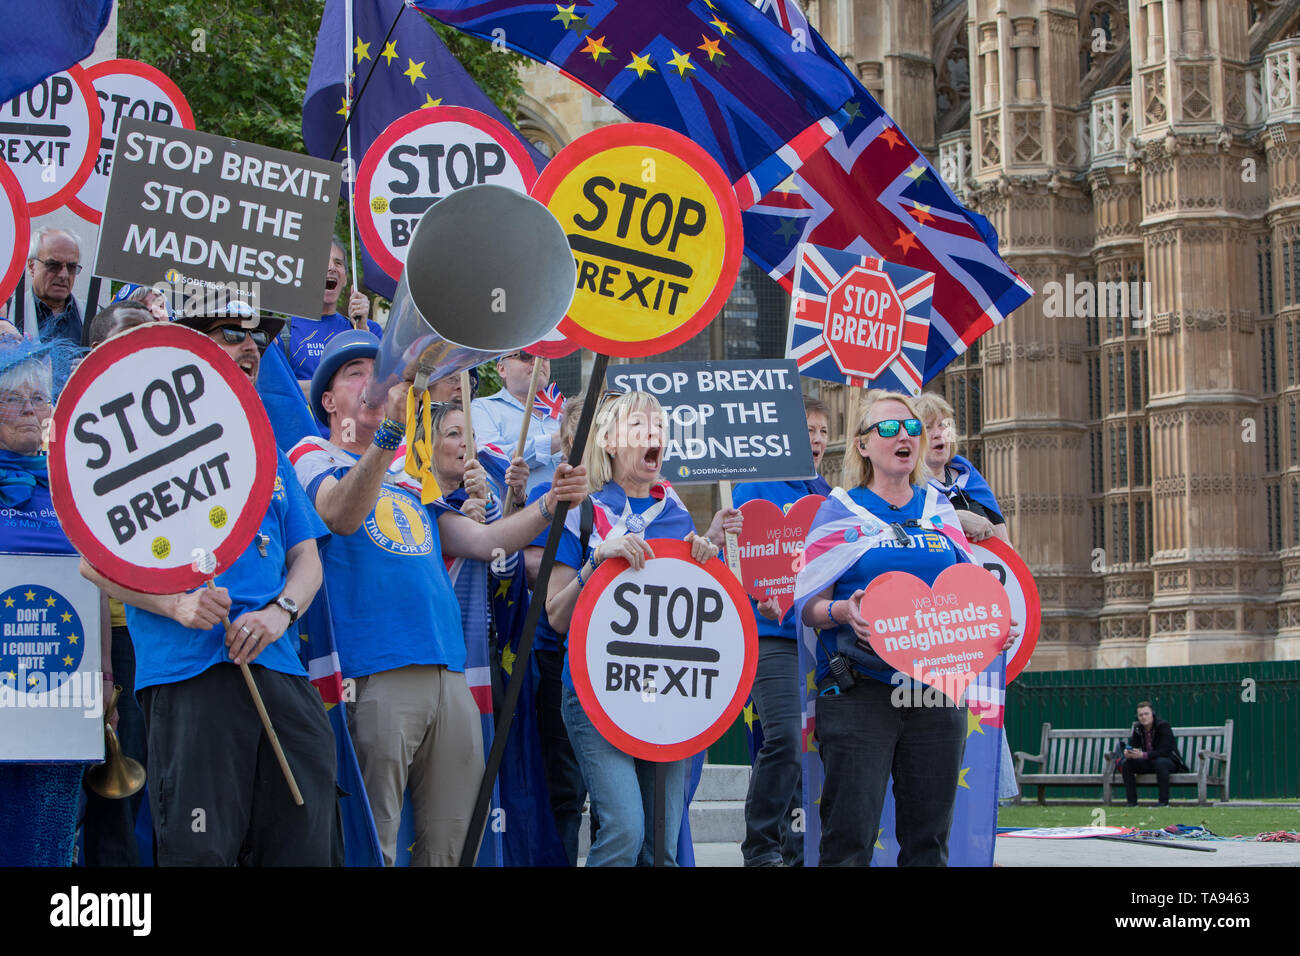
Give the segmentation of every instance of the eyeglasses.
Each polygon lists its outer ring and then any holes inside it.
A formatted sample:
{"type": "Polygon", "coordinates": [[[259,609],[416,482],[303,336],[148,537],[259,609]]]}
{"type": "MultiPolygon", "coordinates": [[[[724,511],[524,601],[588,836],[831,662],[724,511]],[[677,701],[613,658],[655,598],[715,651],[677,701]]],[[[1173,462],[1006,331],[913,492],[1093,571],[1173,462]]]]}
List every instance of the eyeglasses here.
{"type": "Polygon", "coordinates": [[[251,330],[236,326],[223,326],[219,328],[227,345],[236,345],[242,343],[246,337],[251,338],[254,344],[261,350],[265,350],[269,343],[269,337],[266,331],[259,329],[251,330]]]}
{"type": "Polygon", "coordinates": [[[0,397],[0,406],[6,413],[21,412],[29,401],[32,405],[34,410],[53,405],[50,397],[41,393],[28,396],[13,394],[0,397]]]}
{"type": "Polygon", "coordinates": [[[65,270],[72,276],[76,276],[83,270],[83,266],[75,262],[64,262],[54,259],[41,260],[37,259],[36,261],[43,265],[47,271],[57,274],[65,270]]]}
{"type": "Polygon", "coordinates": [[[874,429],[883,438],[894,438],[902,427],[910,437],[916,437],[921,435],[923,428],[923,423],[918,419],[910,418],[905,420],[884,420],[871,424],[858,435],[862,437],[868,436],[874,429]]]}
{"type": "Polygon", "coordinates": [[[550,361],[544,357],[532,355],[521,352],[512,353],[506,357],[514,359],[531,366],[540,360],[545,361],[550,361]]]}

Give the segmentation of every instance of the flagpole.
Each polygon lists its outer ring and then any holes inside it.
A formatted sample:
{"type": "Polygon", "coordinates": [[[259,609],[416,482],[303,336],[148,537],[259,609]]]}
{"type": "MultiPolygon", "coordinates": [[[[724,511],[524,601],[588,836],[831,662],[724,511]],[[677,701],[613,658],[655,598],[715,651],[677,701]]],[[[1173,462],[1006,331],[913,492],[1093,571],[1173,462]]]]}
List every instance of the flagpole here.
{"type": "MultiPolygon", "coordinates": [[[[340,133],[328,158],[332,160],[339,150],[350,127],[352,115],[352,108],[358,105],[367,88],[376,66],[378,57],[373,57],[371,66],[357,94],[355,102],[347,110],[345,114],[344,126],[340,133]]],[[[404,2],[389,27],[382,45],[386,47],[406,7],[404,2]]],[[[346,66],[344,76],[346,80],[350,73],[350,48],[349,51],[349,61],[346,66]]],[[[346,87],[350,96],[350,82],[346,87]]],[[[349,31],[351,28],[351,19],[349,13],[349,31]]],[[[351,5],[350,0],[347,5],[350,11],[351,5]]]]}
{"type": "MultiPolygon", "coordinates": [[[[546,542],[534,589],[534,598],[529,603],[511,676],[496,724],[494,740],[487,761],[459,862],[460,867],[473,867],[486,822],[491,795],[501,764],[524,680],[529,671],[529,663],[539,620],[569,506],[569,502],[561,500],[557,504],[546,542]]],[[[605,353],[596,353],[583,407],[568,461],[575,466],[581,463],[599,399],[603,389],[608,358],[605,353]]]]}
{"type": "MultiPolygon", "coordinates": [[[[345,118],[344,133],[347,139],[345,150],[345,158],[347,174],[345,178],[348,185],[347,218],[349,230],[352,288],[356,290],[358,279],[354,209],[355,195],[355,176],[356,172],[353,161],[350,117],[353,109],[352,88],[353,84],[352,51],[354,40],[353,13],[353,0],[345,0],[345,20],[346,18],[344,71],[345,87],[345,118]]],[[[353,321],[354,328],[365,328],[365,319],[359,323],[353,321]]]]}

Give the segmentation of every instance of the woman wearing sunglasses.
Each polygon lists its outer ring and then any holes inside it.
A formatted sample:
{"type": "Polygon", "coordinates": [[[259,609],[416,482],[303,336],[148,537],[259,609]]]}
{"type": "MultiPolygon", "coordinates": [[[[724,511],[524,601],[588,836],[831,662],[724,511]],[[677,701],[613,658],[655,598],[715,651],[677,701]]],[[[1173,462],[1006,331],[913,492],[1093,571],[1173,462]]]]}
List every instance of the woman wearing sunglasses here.
{"type": "Polygon", "coordinates": [[[846,453],[842,482],[815,518],[810,542],[820,526],[834,520],[852,524],[832,548],[809,560],[796,585],[796,618],[816,632],[816,736],[825,773],[820,805],[820,864],[869,866],[889,779],[892,773],[899,866],[942,866],[947,864],[947,847],[966,731],[966,709],[952,706],[895,706],[895,688],[912,685],[870,648],[872,609],[860,606],[865,591],[879,574],[904,570],[931,584],[945,568],[970,560],[957,516],[947,498],[929,484],[922,450],[929,445],[924,425],[910,397],[875,389],[867,395],[846,453]]]}

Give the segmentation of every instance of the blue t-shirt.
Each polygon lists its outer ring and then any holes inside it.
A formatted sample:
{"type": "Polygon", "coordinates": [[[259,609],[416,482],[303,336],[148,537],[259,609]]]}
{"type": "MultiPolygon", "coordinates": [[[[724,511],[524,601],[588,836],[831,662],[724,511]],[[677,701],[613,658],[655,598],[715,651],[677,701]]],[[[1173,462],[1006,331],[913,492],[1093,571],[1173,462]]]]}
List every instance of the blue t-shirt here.
{"type": "MultiPolygon", "coordinates": [[[[286,456],[279,451],[275,486],[270,505],[258,531],[266,552],[264,557],[256,539],[229,569],[215,577],[217,586],[228,588],[232,603],[228,617],[233,622],[242,614],[264,608],[281,595],[287,579],[286,555],[296,544],[315,538],[322,545],[330,534],[310,506],[286,456]]],[[[228,660],[224,626],[219,625],[207,631],[190,630],[172,619],[127,605],[126,616],[137,658],[136,690],[154,685],[179,682],[201,674],[214,665],[228,660]]],[[[291,623],[282,636],[258,655],[254,663],[278,672],[306,677],[306,672],[300,660],[298,626],[291,623]]]]}
{"type": "MultiPolygon", "coordinates": [[[[930,586],[944,569],[970,560],[944,533],[922,524],[926,494],[923,488],[913,486],[912,501],[897,508],[866,488],[848,489],[849,498],[883,521],[902,524],[914,543],[905,548],[890,539],[866,551],[855,564],[844,572],[834,585],[833,600],[846,600],[857,590],[866,589],[877,576],[889,571],[902,571],[917,576],[930,586]],[[907,526],[908,521],[918,522],[918,526],[907,526]]],[[[861,649],[851,628],[844,626],[820,631],[817,642],[817,663],[815,679],[820,682],[828,675],[830,649],[835,648],[849,659],[854,671],[885,683],[891,683],[895,671],[872,651],[861,649]]]]}
{"type": "MultiPolygon", "coordinates": [[[[336,312],[318,319],[292,317],[290,322],[289,361],[298,380],[310,380],[318,365],[325,346],[333,336],[353,328],[352,320],[336,312]]],[[[368,329],[382,339],[383,330],[376,322],[368,319],[368,329]]]]}
{"type": "MultiPolygon", "coordinates": [[[[828,495],[832,488],[821,475],[809,480],[803,480],[743,483],[735,486],[733,493],[733,505],[737,508],[748,501],[762,499],[770,501],[787,513],[791,504],[808,495],[828,495]]],[[[757,612],[757,604],[752,597],[748,599],[757,624],[758,637],[784,637],[792,640],[797,638],[793,610],[788,611],[780,622],[768,619],[757,612]]]]}
{"type": "MultiPolygon", "coordinates": [[[[369,515],[353,535],[334,535],[323,555],[341,671],[345,678],[365,676],[412,665],[440,665],[458,673],[465,670],[466,647],[459,606],[442,555],[436,513],[423,505],[418,493],[386,480],[369,515]]],[[[290,455],[313,503],[325,477],[343,478],[359,458],[335,446],[322,447],[308,439],[296,446],[290,455]]]]}
{"type": "Polygon", "coordinates": [[[73,554],[77,553],[64,534],[53,505],[48,485],[38,482],[32,490],[31,498],[22,505],[10,506],[0,503],[0,551],[7,553],[34,554],[73,554]]]}
{"type": "MultiPolygon", "coordinates": [[[[682,538],[685,532],[681,529],[693,530],[693,523],[683,509],[669,507],[654,518],[643,531],[642,537],[648,540],[657,537],[682,538]]],[[[584,548],[577,535],[566,526],[562,533],[555,561],[576,570],[581,568],[599,539],[595,533],[584,548]]],[[[629,502],[633,514],[643,514],[659,501],[650,496],[641,498],[626,496],[619,486],[612,482],[593,495],[607,501],[621,513],[623,501],[629,502]]],[[[567,652],[568,635],[564,634],[562,641],[566,652],[562,675],[563,685],[574,690],[567,652]]]]}

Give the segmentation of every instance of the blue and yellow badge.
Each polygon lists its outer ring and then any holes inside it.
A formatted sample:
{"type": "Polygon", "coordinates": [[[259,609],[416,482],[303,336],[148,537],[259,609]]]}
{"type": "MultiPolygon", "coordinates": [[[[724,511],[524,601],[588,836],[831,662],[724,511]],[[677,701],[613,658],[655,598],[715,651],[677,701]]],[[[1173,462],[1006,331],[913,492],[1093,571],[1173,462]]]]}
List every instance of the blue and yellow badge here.
{"type": "Polygon", "coordinates": [[[81,664],[87,639],[81,620],[70,602],[59,593],[45,586],[32,584],[13,587],[0,594],[0,682],[11,688],[36,693],[55,690],[69,679],[81,664]]]}
{"type": "Polygon", "coordinates": [[[376,506],[366,520],[365,527],[372,541],[389,552],[405,555],[426,555],[432,552],[432,535],[429,526],[430,517],[423,506],[415,496],[392,486],[385,485],[381,489],[376,506]]]}

